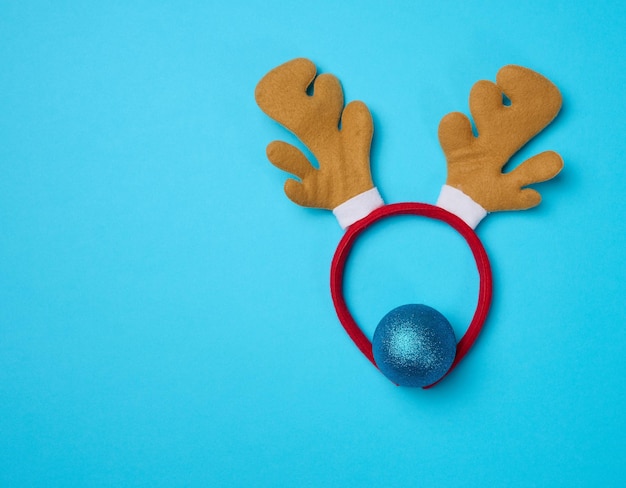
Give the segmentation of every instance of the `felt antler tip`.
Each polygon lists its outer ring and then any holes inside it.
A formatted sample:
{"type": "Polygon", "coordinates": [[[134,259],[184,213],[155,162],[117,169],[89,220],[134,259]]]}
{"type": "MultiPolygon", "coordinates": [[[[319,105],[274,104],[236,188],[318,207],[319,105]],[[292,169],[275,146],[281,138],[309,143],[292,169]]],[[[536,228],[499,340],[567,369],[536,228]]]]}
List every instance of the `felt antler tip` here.
{"type": "Polygon", "coordinates": [[[307,58],[296,58],[273,69],[264,76],[256,87],[255,96],[257,103],[265,113],[295,134],[307,147],[317,160],[318,166],[313,165],[301,151],[287,143],[274,142],[267,149],[268,158],[276,166],[296,176],[300,181],[289,182],[285,188],[288,198],[301,205],[332,210],[352,198],[373,188],[369,164],[369,155],[373,129],[371,115],[363,102],[352,102],[344,108],[343,93],[339,80],[331,74],[322,74],[315,79],[316,66],[307,58]],[[307,89],[314,80],[313,94],[309,95],[307,89]]]}
{"type": "Polygon", "coordinates": [[[514,210],[529,208],[538,204],[541,197],[533,190],[526,190],[525,186],[552,178],[559,172],[563,165],[561,157],[552,152],[546,152],[529,159],[510,172],[504,173],[502,169],[516,152],[550,123],[559,111],[562,101],[561,95],[553,83],[535,71],[516,65],[508,65],[499,70],[495,83],[484,81],[477,82],[470,92],[470,109],[478,134],[477,138],[471,135],[469,122],[460,114],[450,114],[443,119],[440,125],[439,136],[448,164],[447,184],[460,190],[487,211],[514,210]],[[509,107],[503,104],[503,93],[511,102],[509,107]]]}

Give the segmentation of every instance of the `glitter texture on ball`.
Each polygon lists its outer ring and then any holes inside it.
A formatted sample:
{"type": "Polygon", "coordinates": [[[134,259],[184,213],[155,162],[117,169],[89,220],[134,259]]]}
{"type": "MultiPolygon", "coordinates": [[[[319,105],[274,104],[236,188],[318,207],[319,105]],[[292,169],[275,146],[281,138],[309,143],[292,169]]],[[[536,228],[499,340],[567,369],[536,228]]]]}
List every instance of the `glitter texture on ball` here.
{"type": "Polygon", "coordinates": [[[381,372],[393,382],[400,386],[421,387],[433,384],[444,376],[454,361],[456,350],[456,340],[453,329],[445,317],[436,310],[425,305],[408,304],[398,307],[388,313],[379,323],[372,341],[374,359],[381,372]]]}

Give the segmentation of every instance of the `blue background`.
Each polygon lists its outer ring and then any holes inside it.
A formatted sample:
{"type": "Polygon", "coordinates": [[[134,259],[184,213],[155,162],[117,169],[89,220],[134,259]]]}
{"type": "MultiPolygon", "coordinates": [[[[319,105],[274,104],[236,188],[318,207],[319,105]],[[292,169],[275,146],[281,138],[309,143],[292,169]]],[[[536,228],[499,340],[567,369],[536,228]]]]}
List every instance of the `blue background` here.
{"type": "MultiPolygon", "coordinates": [[[[625,477],[625,285],[624,112],[626,7],[622,1],[313,2],[262,1],[1,2],[0,12],[0,486],[223,486],[227,487],[464,486],[621,486],[625,477]],[[267,163],[264,147],[272,139],[295,139],[261,112],[252,98],[256,82],[271,68],[301,55],[342,79],[347,100],[362,99],[371,107],[376,129],[372,151],[373,176],[387,202],[435,201],[447,170],[436,136],[439,119],[452,110],[468,111],[468,93],[475,80],[492,79],[503,64],[523,64],[546,75],[563,91],[564,108],[553,124],[514,158],[513,165],[542,150],[558,150],[566,163],[562,175],[540,186],[544,201],[536,210],[490,215],[478,230],[492,261],[496,288],[492,312],[474,349],[452,375],[431,391],[396,388],[365,361],[338,324],[328,288],[329,263],[342,233],[330,213],[296,207],[281,192],[286,175],[267,163]]],[[[473,312],[478,286],[472,258],[461,238],[445,226],[421,219],[401,218],[370,230],[355,248],[346,277],[347,299],[363,329],[371,335],[379,319],[394,306],[421,301],[442,311],[461,335],[473,312]]]]}

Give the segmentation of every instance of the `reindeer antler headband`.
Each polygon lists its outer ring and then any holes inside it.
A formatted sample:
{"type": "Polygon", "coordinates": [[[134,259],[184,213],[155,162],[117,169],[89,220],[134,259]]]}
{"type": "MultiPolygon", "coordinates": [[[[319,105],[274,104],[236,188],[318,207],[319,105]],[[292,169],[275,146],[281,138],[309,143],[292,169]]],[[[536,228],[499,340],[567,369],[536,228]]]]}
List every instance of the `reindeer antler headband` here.
{"type": "Polygon", "coordinates": [[[439,125],[439,139],[447,160],[448,176],[435,206],[423,203],[401,203],[385,205],[371,178],[369,156],[373,127],[372,118],[366,105],[355,100],[344,107],[342,88],[337,78],[329,74],[316,75],[315,64],[300,57],[271,70],[256,86],[256,102],[265,113],[295,134],[318,160],[319,168],[315,168],[298,148],[281,141],[274,141],[267,146],[267,156],[274,165],[296,176],[299,180],[287,179],[284,190],[288,197],[299,205],[332,210],[346,232],[339,244],[331,265],[331,292],[338,317],[346,331],[365,356],[397,385],[431,387],[451,371],[466,354],[479,334],[488,312],[492,293],[491,270],[486,252],[474,230],[488,212],[525,209],[538,205],[541,199],[539,193],[525,186],[553,178],[563,167],[562,159],[556,152],[547,151],[530,158],[506,174],[501,170],[514,154],[553,120],[561,107],[561,97],[557,88],[547,79],[534,71],[518,66],[505,66],[497,73],[496,82],[478,81],[470,92],[470,109],[479,136],[474,136],[469,118],[458,112],[447,114],[439,125]],[[348,309],[343,296],[343,270],[353,244],[360,234],[376,221],[395,215],[417,215],[446,222],[465,238],[475,258],[480,278],[478,305],[467,331],[457,344],[452,327],[442,314],[424,305],[404,305],[389,312],[378,325],[372,343],[359,328],[348,309]],[[315,78],[312,96],[306,91],[315,78]],[[510,101],[510,105],[503,105],[503,93],[510,101]]]}

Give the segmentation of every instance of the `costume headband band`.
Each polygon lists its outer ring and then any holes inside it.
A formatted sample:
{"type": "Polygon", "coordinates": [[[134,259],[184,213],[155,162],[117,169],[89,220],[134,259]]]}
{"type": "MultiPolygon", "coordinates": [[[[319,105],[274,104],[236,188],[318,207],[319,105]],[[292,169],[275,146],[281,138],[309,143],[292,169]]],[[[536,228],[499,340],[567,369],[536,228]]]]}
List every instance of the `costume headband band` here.
{"type": "Polygon", "coordinates": [[[448,173],[436,206],[420,203],[385,204],[371,177],[369,158],[374,125],[367,105],[356,100],[344,106],[343,93],[338,79],[329,74],[316,75],[315,65],[307,59],[297,58],[271,70],[257,85],[255,95],[257,103],[266,114],[295,134],[317,159],[319,167],[313,166],[301,150],[287,142],[275,141],[267,146],[267,156],[274,165],[296,177],[286,181],[284,189],[287,196],[298,205],[332,210],[345,233],[339,244],[331,265],[331,293],[339,320],[360,351],[390,380],[401,386],[432,387],[456,367],[473,345],[487,317],[492,295],[491,269],[486,252],[474,229],[489,212],[526,209],[539,205],[540,193],[526,186],[553,178],[564,167],[561,157],[553,151],[543,152],[528,159],[508,173],[501,170],[517,151],[551,122],[560,110],[561,96],[557,88],[545,77],[527,68],[511,65],[499,69],[495,83],[483,80],[476,83],[470,92],[470,109],[478,135],[474,135],[471,123],[467,116],[455,111],[443,117],[439,126],[439,140],[447,161],[448,173]],[[397,215],[416,215],[445,222],[462,235],[472,250],[480,276],[478,305],[467,331],[457,343],[451,326],[442,314],[423,304],[403,305],[391,311],[380,321],[371,342],[358,326],[347,307],[343,294],[343,271],[353,244],[363,231],[382,219],[397,215]],[[313,82],[313,93],[309,96],[308,89],[313,82]]]}

